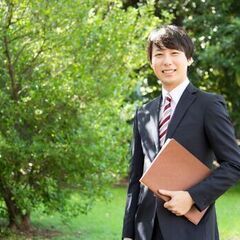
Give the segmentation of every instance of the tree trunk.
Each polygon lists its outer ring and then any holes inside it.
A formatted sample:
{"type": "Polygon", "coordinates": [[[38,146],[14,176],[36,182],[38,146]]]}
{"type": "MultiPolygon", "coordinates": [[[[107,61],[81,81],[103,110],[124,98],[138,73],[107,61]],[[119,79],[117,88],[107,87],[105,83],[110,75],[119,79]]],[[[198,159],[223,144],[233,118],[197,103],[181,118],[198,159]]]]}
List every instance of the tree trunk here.
{"type": "Polygon", "coordinates": [[[21,219],[20,226],[19,226],[21,231],[28,232],[32,230],[32,227],[30,221],[30,215],[28,214],[23,214],[25,215],[21,215],[21,219]]]}
{"type": "Polygon", "coordinates": [[[10,188],[3,184],[2,180],[0,178],[0,188],[1,194],[3,197],[7,209],[8,215],[9,224],[8,225],[9,228],[15,231],[19,231],[28,232],[33,228],[31,228],[30,219],[30,215],[28,214],[22,214],[21,208],[19,207],[14,199],[15,199],[14,196],[11,191],[10,188]]]}
{"type": "Polygon", "coordinates": [[[28,232],[31,231],[32,227],[31,226],[29,214],[22,214],[21,211],[16,205],[15,201],[10,200],[10,202],[8,198],[7,202],[5,199],[6,206],[7,206],[9,222],[9,228],[16,231],[28,232]]]}

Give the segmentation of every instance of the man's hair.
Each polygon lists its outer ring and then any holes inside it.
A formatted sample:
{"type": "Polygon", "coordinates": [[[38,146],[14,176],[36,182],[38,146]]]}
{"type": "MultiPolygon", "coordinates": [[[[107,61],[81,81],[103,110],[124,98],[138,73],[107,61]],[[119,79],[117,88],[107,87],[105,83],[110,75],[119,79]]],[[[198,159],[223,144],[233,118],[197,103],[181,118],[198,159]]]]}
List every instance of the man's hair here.
{"type": "Polygon", "coordinates": [[[152,60],[152,53],[153,45],[156,45],[159,49],[163,49],[166,48],[179,50],[184,52],[187,58],[188,59],[192,58],[194,50],[194,46],[193,43],[191,39],[183,29],[183,28],[177,26],[171,25],[164,25],[158,29],[154,29],[150,34],[148,38],[148,48],[147,46],[148,58],[151,64],[152,60]]]}

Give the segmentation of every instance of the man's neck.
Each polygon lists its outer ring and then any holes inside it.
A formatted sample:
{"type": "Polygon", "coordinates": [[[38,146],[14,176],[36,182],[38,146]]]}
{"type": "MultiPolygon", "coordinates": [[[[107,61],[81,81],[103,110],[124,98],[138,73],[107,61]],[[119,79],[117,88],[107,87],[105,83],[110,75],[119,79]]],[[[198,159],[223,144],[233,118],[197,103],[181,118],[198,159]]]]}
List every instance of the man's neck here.
{"type": "Polygon", "coordinates": [[[180,82],[180,83],[174,84],[170,84],[168,85],[164,84],[164,86],[162,83],[162,87],[168,92],[170,92],[176,88],[184,82],[189,80],[188,79],[187,77],[186,79],[180,82]]]}

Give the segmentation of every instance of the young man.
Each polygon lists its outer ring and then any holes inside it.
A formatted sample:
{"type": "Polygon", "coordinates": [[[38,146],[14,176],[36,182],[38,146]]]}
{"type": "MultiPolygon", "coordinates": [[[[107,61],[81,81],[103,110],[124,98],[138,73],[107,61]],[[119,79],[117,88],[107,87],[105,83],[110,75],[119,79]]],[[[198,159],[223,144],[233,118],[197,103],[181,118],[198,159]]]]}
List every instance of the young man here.
{"type": "Polygon", "coordinates": [[[137,110],[134,121],[134,137],[133,141],[129,183],[123,229],[123,239],[144,240],[218,240],[219,238],[214,201],[230,187],[240,179],[240,151],[234,135],[234,131],[227,112],[223,98],[219,95],[203,92],[192,85],[188,80],[187,71],[192,62],[193,48],[193,43],[184,30],[179,27],[169,25],[153,31],[149,37],[148,55],[153,71],[162,84],[162,90],[161,95],[137,110]],[[168,191],[164,189],[158,191],[172,198],[166,203],[159,199],[148,189],[139,183],[139,180],[159,151],[167,138],[174,138],[207,166],[213,170],[214,153],[220,165],[205,180],[185,191],[168,191]],[[194,205],[201,211],[209,206],[208,210],[197,226],[182,216],[194,205]]]}

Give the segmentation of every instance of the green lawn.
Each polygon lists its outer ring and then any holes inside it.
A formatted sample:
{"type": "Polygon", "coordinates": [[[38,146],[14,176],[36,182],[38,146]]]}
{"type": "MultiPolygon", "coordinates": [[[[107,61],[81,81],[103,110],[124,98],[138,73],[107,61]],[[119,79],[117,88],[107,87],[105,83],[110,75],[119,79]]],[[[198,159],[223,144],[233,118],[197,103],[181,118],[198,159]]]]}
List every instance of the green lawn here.
{"type": "Polygon", "coordinates": [[[122,225],[123,211],[125,203],[125,198],[126,192],[125,188],[116,188],[112,190],[113,196],[113,200],[109,203],[98,201],[92,210],[88,215],[80,215],[80,216],[68,221],[67,225],[64,225],[61,221],[59,215],[50,216],[33,216],[33,222],[38,225],[49,227],[53,226],[63,232],[63,236],[52,238],[55,240],[75,240],[79,239],[88,240],[115,240],[120,239],[121,227],[122,225]]]}
{"type": "Polygon", "coordinates": [[[231,189],[227,192],[221,197],[217,200],[217,212],[219,228],[221,239],[222,240],[240,240],[240,182],[239,184],[231,189]]]}
{"type": "MultiPolygon", "coordinates": [[[[69,218],[66,223],[63,222],[58,214],[51,216],[44,215],[37,213],[33,214],[32,219],[34,225],[54,230],[59,230],[61,234],[51,239],[58,240],[119,240],[121,235],[122,222],[125,202],[126,192],[126,188],[112,188],[113,199],[109,204],[98,200],[91,212],[87,215],[81,215],[71,220],[69,218]]],[[[240,184],[229,191],[217,201],[217,211],[221,240],[240,240],[240,188],[240,184]]],[[[21,238],[19,237],[15,238],[3,238],[8,240],[17,239],[17,240],[24,239],[48,239],[46,238],[21,238]]]]}

